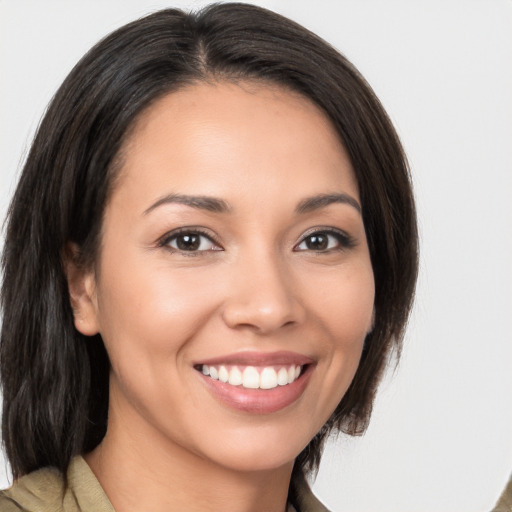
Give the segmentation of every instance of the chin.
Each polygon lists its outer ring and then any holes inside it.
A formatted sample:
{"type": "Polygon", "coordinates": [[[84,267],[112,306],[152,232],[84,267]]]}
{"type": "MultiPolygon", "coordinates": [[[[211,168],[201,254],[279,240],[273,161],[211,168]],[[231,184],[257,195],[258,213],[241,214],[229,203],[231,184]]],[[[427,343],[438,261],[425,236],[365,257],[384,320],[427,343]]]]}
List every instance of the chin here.
{"type": "Polygon", "coordinates": [[[289,467],[293,466],[295,459],[308,444],[312,436],[300,432],[296,429],[283,431],[277,428],[273,433],[271,427],[256,428],[256,432],[239,432],[227,434],[222,441],[212,442],[202,454],[213,462],[226,468],[241,472],[264,471],[269,471],[284,467],[289,467]],[[221,448],[221,450],[211,450],[212,446],[221,448]]]}
{"type": "Polygon", "coordinates": [[[250,454],[237,453],[232,457],[223,457],[222,463],[225,468],[239,472],[259,472],[274,471],[277,469],[287,467],[293,467],[297,453],[292,456],[288,453],[270,453],[266,450],[265,453],[256,453],[253,449],[250,454]]]}

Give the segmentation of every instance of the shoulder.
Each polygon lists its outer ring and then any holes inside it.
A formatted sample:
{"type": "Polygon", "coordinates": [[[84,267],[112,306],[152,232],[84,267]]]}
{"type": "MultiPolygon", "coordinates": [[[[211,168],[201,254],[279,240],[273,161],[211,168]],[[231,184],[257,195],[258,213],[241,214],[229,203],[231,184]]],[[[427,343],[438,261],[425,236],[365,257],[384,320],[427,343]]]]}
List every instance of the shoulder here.
{"type": "Polygon", "coordinates": [[[502,494],[498,502],[491,512],[512,512],[512,475],[511,475],[507,485],[502,494]]]}
{"type": "Polygon", "coordinates": [[[44,468],[33,472],[21,478],[17,481],[8,489],[0,492],[0,512],[29,512],[59,512],[63,510],[62,507],[64,491],[64,482],[61,474],[56,468],[44,468]]]}
{"type": "Polygon", "coordinates": [[[0,492],[0,512],[115,512],[111,504],[93,473],[85,461],[80,455],[71,460],[65,479],[57,469],[49,467],[37,470],[21,478],[10,488],[0,492]]]}
{"type": "Polygon", "coordinates": [[[290,491],[290,495],[292,503],[298,512],[329,512],[329,510],[315,497],[304,475],[300,471],[293,474],[290,491]]]}

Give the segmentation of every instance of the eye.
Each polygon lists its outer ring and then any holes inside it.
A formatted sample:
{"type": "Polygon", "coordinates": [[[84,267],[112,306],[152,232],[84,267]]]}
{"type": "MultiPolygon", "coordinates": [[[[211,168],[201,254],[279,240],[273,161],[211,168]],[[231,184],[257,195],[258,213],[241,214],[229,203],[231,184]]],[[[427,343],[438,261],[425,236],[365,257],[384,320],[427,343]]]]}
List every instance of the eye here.
{"type": "Polygon", "coordinates": [[[214,242],[211,237],[199,231],[189,230],[191,231],[182,231],[172,234],[161,241],[161,246],[168,247],[176,251],[193,252],[215,251],[222,250],[221,247],[214,242]]]}
{"type": "Polygon", "coordinates": [[[319,230],[305,236],[300,243],[296,246],[294,250],[299,251],[305,251],[326,252],[334,250],[339,250],[352,247],[354,243],[353,239],[349,236],[341,231],[327,230],[319,230]]]}

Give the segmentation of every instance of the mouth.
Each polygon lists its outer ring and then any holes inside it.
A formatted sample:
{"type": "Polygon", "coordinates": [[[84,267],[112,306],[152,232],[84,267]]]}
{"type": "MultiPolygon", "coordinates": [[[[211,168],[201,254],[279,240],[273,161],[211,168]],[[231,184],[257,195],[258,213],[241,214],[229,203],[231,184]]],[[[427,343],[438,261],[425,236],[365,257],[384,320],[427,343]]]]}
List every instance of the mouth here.
{"type": "Polygon", "coordinates": [[[244,353],[206,361],[195,364],[194,368],[210,392],[225,405],[245,412],[265,414],[278,411],[296,402],[303,394],[315,365],[313,360],[307,357],[287,352],[268,354],[244,353]]]}
{"type": "Polygon", "coordinates": [[[266,390],[273,389],[279,386],[286,386],[291,384],[298,379],[307,365],[297,365],[293,364],[286,366],[279,365],[275,366],[265,366],[261,367],[253,366],[223,365],[211,365],[204,364],[194,367],[205,376],[236,387],[240,386],[246,389],[259,389],[266,390]]]}

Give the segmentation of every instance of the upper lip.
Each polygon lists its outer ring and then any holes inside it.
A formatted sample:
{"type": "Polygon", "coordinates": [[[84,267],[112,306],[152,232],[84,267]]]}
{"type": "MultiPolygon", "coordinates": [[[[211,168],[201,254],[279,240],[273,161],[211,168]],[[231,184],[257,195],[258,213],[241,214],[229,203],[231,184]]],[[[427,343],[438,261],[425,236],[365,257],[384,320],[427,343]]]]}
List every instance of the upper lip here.
{"type": "Polygon", "coordinates": [[[205,360],[198,361],[196,365],[208,365],[208,366],[225,364],[226,365],[255,366],[296,365],[305,365],[314,363],[313,359],[304,355],[289,351],[263,352],[249,351],[251,352],[241,352],[220,356],[205,360]]]}

